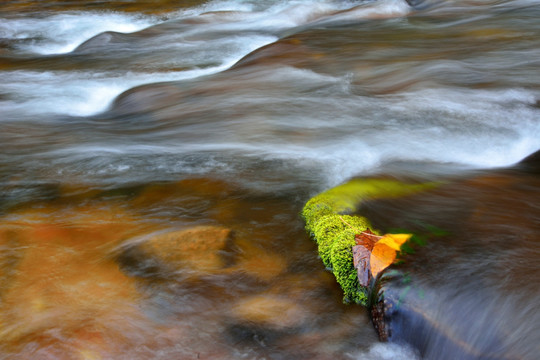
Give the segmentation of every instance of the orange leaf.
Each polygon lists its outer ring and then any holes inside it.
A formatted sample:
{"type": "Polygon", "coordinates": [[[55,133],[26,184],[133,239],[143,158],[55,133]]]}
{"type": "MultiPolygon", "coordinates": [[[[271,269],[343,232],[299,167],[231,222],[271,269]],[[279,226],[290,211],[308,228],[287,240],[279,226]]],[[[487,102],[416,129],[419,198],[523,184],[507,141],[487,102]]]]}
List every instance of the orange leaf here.
{"type": "Polygon", "coordinates": [[[400,250],[401,246],[413,235],[410,234],[387,234],[378,241],[375,244],[371,253],[370,260],[370,267],[373,278],[377,277],[378,274],[394,262],[397,254],[400,250]]]}

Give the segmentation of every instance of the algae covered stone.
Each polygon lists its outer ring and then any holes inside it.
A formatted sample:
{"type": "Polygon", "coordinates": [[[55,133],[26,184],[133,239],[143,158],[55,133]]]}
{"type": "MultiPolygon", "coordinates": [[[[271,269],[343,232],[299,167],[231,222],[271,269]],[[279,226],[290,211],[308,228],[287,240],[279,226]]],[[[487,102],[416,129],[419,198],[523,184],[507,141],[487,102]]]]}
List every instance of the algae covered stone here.
{"type": "Polygon", "coordinates": [[[339,238],[345,237],[350,240],[350,239],[354,240],[354,235],[363,231],[370,226],[366,218],[347,215],[332,214],[321,217],[314,225],[312,231],[313,236],[317,241],[319,254],[324,264],[328,267],[332,267],[331,262],[330,255],[334,246],[339,242],[339,238]]]}
{"type": "Polygon", "coordinates": [[[369,229],[378,234],[372,227],[368,219],[361,216],[345,215],[355,211],[362,201],[371,198],[386,198],[397,197],[428,189],[435,186],[435,183],[410,184],[388,179],[354,179],[342,185],[330,189],[310,199],[304,207],[302,214],[306,224],[306,229],[317,243],[320,257],[326,267],[332,271],[338,283],[344,291],[344,301],[366,304],[367,300],[367,288],[360,285],[353,261],[352,248],[355,244],[355,235],[369,229]]]}

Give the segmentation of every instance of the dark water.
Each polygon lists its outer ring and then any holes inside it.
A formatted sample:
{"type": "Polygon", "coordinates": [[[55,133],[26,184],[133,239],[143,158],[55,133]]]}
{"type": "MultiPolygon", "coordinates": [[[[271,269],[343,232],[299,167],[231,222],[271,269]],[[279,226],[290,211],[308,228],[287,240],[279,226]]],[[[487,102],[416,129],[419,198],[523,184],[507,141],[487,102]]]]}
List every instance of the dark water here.
{"type": "Polygon", "coordinates": [[[538,200],[539,196],[538,157],[537,153],[534,163],[521,164],[510,169],[468,172],[455,177],[445,177],[445,183],[435,190],[393,201],[366,201],[361,211],[372,219],[373,225],[386,231],[405,229],[415,232],[421,241],[412,244],[412,252],[401,257],[401,262],[385,274],[378,287],[378,293],[387,299],[386,303],[394,305],[387,313],[390,340],[407,341],[419,349],[423,358],[444,359],[491,359],[534,358],[539,351],[538,310],[537,300],[540,295],[537,259],[539,254],[538,239],[540,228],[538,200]]]}
{"type": "Polygon", "coordinates": [[[426,1],[414,9],[403,0],[359,1],[134,1],[20,1],[0,3],[0,216],[1,358],[64,358],[68,359],[149,358],[393,359],[459,357],[456,348],[440,341],[439,335],[468,328],[472,334],[458,340],[505,358],[534,359],[538,351],[538,224],[538,173],[504,170],[540,148],[540,7],[536,1],[426,1]],[[401,178],[453,179],[450,185],[422,199],[404,199],[402,203],[373,203],[363,208],[382,230],[398,226],[422,232],[417,223],[456,228],[450,247],[438,236],[407,265],[418,275],[418,285],[435,297],[424,304],[427,314],[449,311],[444,317],[433,317],[436,328],[425,333],[402,336],[421,350],[417,352],[402,344],[380,344],[364,308],[341,304],[341,291],[321,263],[298,215],[310,196],[354,177],[376,174],[401,178]],[[148,254],[142,245],[195,227],[215,247],[177,250],[192,256],[179,267],[164,265],[161,258],[177,251],[175,247],[148,254]],[[504,338],[505,350],[487,342],[493,333],[504,338]],[[462,245],[470,232],[470,245],[462,245]]]}

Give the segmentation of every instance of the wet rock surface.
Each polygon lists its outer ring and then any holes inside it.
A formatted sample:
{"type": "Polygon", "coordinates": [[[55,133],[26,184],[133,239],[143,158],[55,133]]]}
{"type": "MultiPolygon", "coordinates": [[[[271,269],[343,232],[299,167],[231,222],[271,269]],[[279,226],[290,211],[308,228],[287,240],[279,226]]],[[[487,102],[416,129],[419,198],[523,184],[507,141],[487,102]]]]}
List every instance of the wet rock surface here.
{"type": "Polygon", "coordinates": [[[255,295],[238,302],[231,310],[231,314],[240,322],[244,322],[271,327],[269,328],[281,329],[289,327],[299,327],[307,318],[307,314],[304,309],[291,299],[274,295],[255,295]]]}
{"type": "Polygon", "coordinates": [[[119,329],[132,329],[133,322],[144,321],[144,316],[135,305],[140,298],[133,279],[124,274],[113,259],[107,258],[105,254],[124,239],[141,229],[134,223],[132,215],[115,206],[81,206],[75,211],[57,204],[16,211],[4,217],[0,228],[1,262],[2,288],[0,310],[2,320],[0,330],[3,340],[1,350],[17,352],[23,357],[39,358],[46,355],[23,344],[31,343],[38,347],[47,347],[56,358],[78,357],[99,359],[102,355],[115,356],[119,347],[111,346],[110,339],[123,336],[119,329]],[[61,339],[69,336],[73,340],[69,345],[61,339]]]}
{"type": "Polygon", "coordinates": [[[199,226],[181,230],[162,233],[151,237],[139,246],[139,250],[145,255],[142,256],[152,258],[161,263],[163,267],[171,270],[186,268],[201,272],[209,272],[218,270],[225,267],[225,262],[222,258],[221,252],[224,252],[228,244],[232,239],[232,231],[226,228],[214,226],[199,226]]]}
{"type": "Polygon", "coordinates": [[[402,253],[401,264],[391,266],[377,281],[372,291],[371,306],[372,319],[381,339],[396,342],[404,341],[414,345],[425,359],[534,359],[538,350],[533,339],[537,336],[538,312],[534,310],[539,296],[540,282],[537,273],[540,269],[536,260],[538,237],[540,233],[539,212],[536,203],[540,196],[540,183],[536,175],[535,154],[513,168],[473,173],[468,176],[452,179],[437,189],[418,195],[390,201],[369,201],[360,211],[371,219],[376,226],[385,229],[407,229],[421,236],[426,241],[423,246],[413,245],[413,253],[402,253]],[[523,330],[519,340],[509,335],[516,326],[523,330]],[[432,206],[437,206],[438,212],[432,212],[432,206]]]}

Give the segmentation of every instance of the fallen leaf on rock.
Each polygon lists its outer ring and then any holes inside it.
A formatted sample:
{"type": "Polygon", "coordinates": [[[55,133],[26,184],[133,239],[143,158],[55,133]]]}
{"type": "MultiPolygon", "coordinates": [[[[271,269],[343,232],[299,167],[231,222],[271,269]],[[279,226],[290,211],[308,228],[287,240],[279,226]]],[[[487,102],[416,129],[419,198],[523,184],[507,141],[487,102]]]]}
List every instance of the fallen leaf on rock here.
{"type": "Polygon", "coordinates": [[[397,254],[404,243],[411,238],[412,234],[385,234],[380,240],[376,242],[371,253],[370,260],[370,268],[373,279],[383,270],[394,262],[397,254]]]}
{"type": "Polygon", "coordinates": [[[366,287],[368,286],[372,278],[376,278],[379,273],[390,265],[395,261],[397,253],[401,250],[402,245],[411,238],[412,234],[388,234],[381,236],[374,234],[369,228],[354,237],[357,245],[352,247],[354,268],[357,270],[358,278],[360,285],[366,287]]]}

